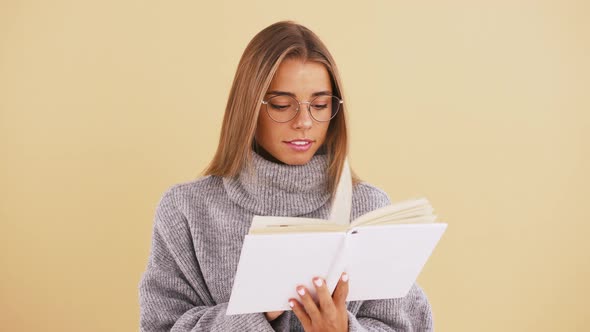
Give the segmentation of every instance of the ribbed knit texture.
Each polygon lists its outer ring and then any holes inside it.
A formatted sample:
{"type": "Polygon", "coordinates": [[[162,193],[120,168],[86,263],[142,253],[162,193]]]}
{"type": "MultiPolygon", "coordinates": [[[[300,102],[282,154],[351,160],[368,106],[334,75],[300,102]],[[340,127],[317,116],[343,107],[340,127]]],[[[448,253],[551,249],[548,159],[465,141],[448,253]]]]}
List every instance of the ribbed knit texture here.
{"type": "MultiPolygon", "coordinates": [[[[272,322],[268,322],[263,313],[232,315],[225,314],[230,295],[243,241],[254,215],[296,216],[327,219],[329,214],[330,196],[327,190],[327,155],[316,155],[306,165],[296,166],[273,163],[253,152],[253,167],[243,171],[234,179],[208,176],[189,182],[173,185],[163,194],[156,209],[149,260],[139,283],[140,331],[304,331],[298,319],[290,310],[284,313],[272,322]]],[[[432,331],[432,317],[430,304],[421,288],[416,283],[405,298],[347,302],[350,331],[432,331]]],[[[390,203],[388,196],[382,190],[362,182],[353,188],[351,219],[390,203]]]]}

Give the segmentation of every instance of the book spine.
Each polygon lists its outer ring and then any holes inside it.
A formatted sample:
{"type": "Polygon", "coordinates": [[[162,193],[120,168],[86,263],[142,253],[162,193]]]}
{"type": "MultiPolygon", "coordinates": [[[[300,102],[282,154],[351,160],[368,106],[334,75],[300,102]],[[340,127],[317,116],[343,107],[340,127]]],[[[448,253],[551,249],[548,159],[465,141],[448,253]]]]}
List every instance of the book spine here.
{"type": "Polygon", "coordinates": [[[358,231],[354,228],[347,231],[344,236],[337,255],[331,265],[328,271],[326,279],[326,284],[332,294],[337,285],[343,272],[346,272],[346,269],[348,261],[348,244],[350,236],[356,233],[358,231]]]}

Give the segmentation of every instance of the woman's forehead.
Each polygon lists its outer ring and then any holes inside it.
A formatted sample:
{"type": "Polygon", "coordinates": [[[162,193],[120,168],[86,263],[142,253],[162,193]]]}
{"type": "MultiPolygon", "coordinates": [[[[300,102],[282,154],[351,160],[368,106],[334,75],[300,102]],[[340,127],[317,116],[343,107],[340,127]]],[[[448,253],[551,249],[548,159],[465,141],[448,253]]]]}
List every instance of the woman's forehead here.
{"type": "Polygon", "coordinates": [[[274,77],[268,90],[267,94],[272,94],[289,95],[297,98],[312,97],[319,95],[331,94],[330,76],[323,64],[315,62],[306,62],[304,63],[300,60],[285,60],[280,66],[274,77]]]}
{"type": "Polygon", "coordinates": [[[310,80],[316,81],[329,80],[329,75],[328,71],[324,65],[320,63],[311,61],[305,62],[290,59],[282,62],[279,66],[273,78],[273,81],[310,80]]]}

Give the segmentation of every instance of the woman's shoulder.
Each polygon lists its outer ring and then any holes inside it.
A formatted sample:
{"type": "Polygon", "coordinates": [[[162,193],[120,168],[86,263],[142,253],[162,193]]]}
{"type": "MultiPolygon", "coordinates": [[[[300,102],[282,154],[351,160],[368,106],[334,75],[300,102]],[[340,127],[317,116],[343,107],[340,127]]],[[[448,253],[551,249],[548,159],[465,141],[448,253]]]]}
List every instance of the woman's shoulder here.
{"type": "Polygon", "coordinates": [[[161,196],[159,205],[169,202],[175,202],[175,205],[184,205],[184,203],[202,201],[198,198],[210,197],[219,193],[223,190],[222,178],[217,176],[207,175],[188,181],[181,182],[170,185],[163,193],[161,196]]]}
{"type": "Polygon", "coordinates": [[[391,204],[390,198],[386,192],[380,188],[367,182],[361,181],[353,186],[352,201],[352,209],[353,219],[361,215],[385,206],[391,204]]]}
{"type": "Polygon", "coordinates": [[[176,183],[171,185],[166,191],[174,192],[176,194],[183,194],[195,192],[199,192],[199,193],[218,190],[222,187],[222,178],[218,176],[206,175],[193,180],[176,183]]]}
{"type": "Polygon", "coordinates": [[[384,205],[390,204],[390,199],[387,193],[382,189],[378,187],[367,182],[361,181],[353,186],[353,200],[368,200],[380,202],[384,205]]]}

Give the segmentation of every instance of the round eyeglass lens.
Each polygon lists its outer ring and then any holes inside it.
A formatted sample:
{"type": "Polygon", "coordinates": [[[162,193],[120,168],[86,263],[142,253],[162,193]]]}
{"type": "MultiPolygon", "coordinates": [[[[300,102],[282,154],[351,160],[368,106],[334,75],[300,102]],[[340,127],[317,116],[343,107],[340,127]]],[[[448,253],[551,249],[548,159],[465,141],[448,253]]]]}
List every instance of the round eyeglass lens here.
{"type": "Polygon", "coordinates": [[[312,117],[318,121],[328,121],[335,117],[338,112],[340,108],[340,99],[335,96],[319,96],[311,101],[310,105],[310,109],[312,117]]]}
{"type": "MultiPolygon", "coordinates": [[[[270,117],[277,122],[286,122],[292,120],[297,114],[299,106],[297,100],[292,97],[284,95],[278,95],[270,98],[267,102],[266,109],[270,117]]],[[[331,120],[339,112],[341,101],[338,97],[326,95],[328,96],[318,96],[311,101],[309,105],[309,109],[312,117],[317,121],[323,122],[331,120]]],[[[306,102],[303,106],[304,107],[308,106],[306,102]]]]}
{"type": "Polygon", "coordinates": [[[289,96],[283,95],[274,96],[268,99],[266,106],[267,111],[270,117],[274,120],[278,122],[285,122],[289,121],[295,117],[297,113],[298,105],[297,101],[293,98],[289,96]]]}

